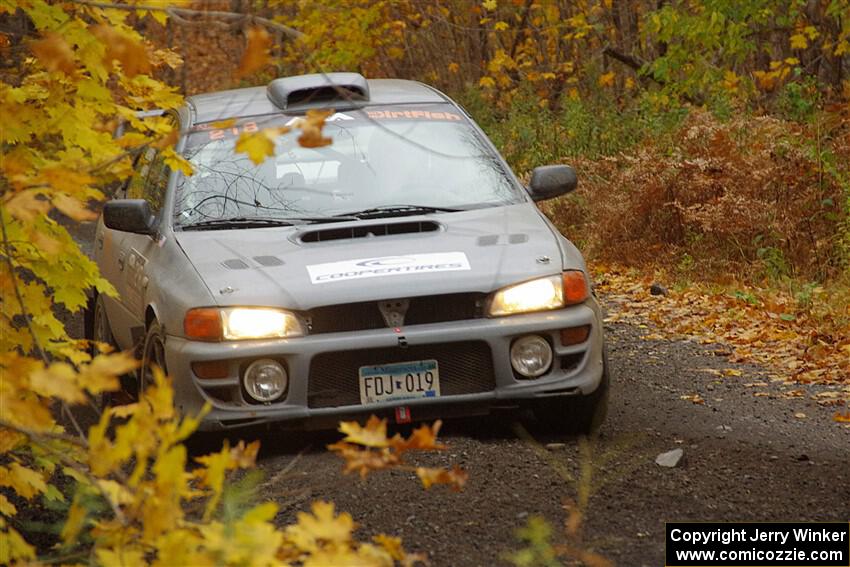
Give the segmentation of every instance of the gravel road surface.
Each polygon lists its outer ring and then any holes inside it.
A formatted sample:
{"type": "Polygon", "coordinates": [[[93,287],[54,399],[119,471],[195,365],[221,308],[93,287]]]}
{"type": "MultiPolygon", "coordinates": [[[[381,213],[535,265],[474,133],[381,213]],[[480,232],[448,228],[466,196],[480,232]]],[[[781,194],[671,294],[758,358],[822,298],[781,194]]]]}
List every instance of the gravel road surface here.
{"type": "MultiPolygon", "coordinates": [[[[356,534],[361,540],[381,532],[402,537],[408,551],[426,553],[435,566],[484,566],[506,564],[503,555],[521,546],[514,533],[533,515],[541,515],[554,525],[557,543],[566,514],[562,505],[564,499],[575,499],[580,465],[592,463],[593,480],[584,533],[584,544],[619,565],[664,565],[664,521],[850,521],[850,428],[831,419],[836,408],[824,405],[839,388],[797,386],[770,380],[770,373],[760,367],[730,364],[722,346],[641,338],[653,330],[616,322],[606,328],[612,371],[611,408],[601,436],[591,444],[590,458],[580,456],[578,438],[557,438],[519,429],[513,415],[446,422],[440,435],[449,448],[443,453],[414,456],[414,463],[429,466],[457,464],[467,470],[470,478],[464,491],[457,494],[439,486],[425,491],[413,475],[397,471],[376,473],[364,481],[355,475],[343,476],[341,460],[323,448],[340,437],[335,433],[265,433],[258,467],[266,473],[259,497],[280,504],[279,524],[288,524],[315,499],[333,500],[339,510],[350,512],[361,527],[356,534]],[[680,447],[685,454],[675,468],[664,468],[654,463],[658,454],[680,447]]],[[[91,241],[89,231],[75,234],[79,242],[91,241]]],[[[68,323],[79,329],[79,320],[68,323]]]]}

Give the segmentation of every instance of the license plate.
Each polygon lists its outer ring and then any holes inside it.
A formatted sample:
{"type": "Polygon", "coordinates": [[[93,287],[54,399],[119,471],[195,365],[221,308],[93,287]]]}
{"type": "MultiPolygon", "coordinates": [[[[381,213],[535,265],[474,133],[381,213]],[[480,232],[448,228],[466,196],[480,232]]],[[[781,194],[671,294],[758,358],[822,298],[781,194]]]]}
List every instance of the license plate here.
{"type": "Polygon", "coordinates": [[[423,360],[359,367],[359,376],[361,404],[369,404],[391,400],[407,400],[423,398],[439,397],[440,393],[438,365],[436,360],[423,360]]]}

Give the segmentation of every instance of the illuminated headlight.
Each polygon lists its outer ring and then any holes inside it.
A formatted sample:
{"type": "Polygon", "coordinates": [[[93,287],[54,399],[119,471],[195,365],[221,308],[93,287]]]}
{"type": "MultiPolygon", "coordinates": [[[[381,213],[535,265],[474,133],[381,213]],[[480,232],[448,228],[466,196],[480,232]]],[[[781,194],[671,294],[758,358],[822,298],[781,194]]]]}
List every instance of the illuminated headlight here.
{"type": "Polygon", "coordinates": [[[564,307],[563,282],[561,274],[529,281],[505,288],[495,293],[490,303],[488,314],[492,316],[498,316],[556,309],[564,307]]]}
{"type": "Polygon", "coordinates": [[[300,322],[293,314],[282,310],[259,308],[234,308],[222,310],[222,319],[223,337],[228,340],[270,338],[281,338],[299,336],[304,334],[300,322]]]}
{"type": "Polygon", "coordinates": [[[305,334],[304,329],[298,318],[292,313],[279,309],[252,307],[234,307],[232,308],[202,308],[192,309],[187,312],[184,321],[184,331],[187,338],[208,341],[297,337],[305,334]]]}
{"type": "Polygon", "coordinates": [[[553,356],[552,348],[547,340],[538,335],[529,335],[518,339],[511,345],[510,354],[512,367],[517,373],[527,378],[536,378],[547,372],[552,364],[553,356]]]}
{"type": "Polygon", "coordinates": [[[277,361],[270,359],[260,359],[250,364],[245,371],[243,378],[243,385],[249,397],[258,402],[267,403],[278,399],[286,390],[288,383],[288,376],[285,368],[277,361]]]}

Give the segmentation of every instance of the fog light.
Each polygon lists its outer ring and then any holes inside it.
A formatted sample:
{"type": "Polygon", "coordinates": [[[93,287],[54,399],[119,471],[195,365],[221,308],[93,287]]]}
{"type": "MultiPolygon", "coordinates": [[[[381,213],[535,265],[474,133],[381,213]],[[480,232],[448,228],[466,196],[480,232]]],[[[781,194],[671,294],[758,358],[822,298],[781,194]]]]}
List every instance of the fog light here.
{"type": "Polygon", "coordinates": [[[524,377],[533,378],[539,377],[548,371],[551,365],[553,358],[552,349],[548,342],[543,337],[536,335],[531,335],[517,339],[511,347],[510,354],[512,366],[515,371],[524,377]]]}
{"type": "Polygon", "coordinates": [[[281,396],[286,389],[288,382],[288,376],[286,370],[279,362],[269,359],[260,359],[250,364],[244,372],[243,381],[244,387],[248,395],[256,401],[265,403],[273,401],[281,396]]]}

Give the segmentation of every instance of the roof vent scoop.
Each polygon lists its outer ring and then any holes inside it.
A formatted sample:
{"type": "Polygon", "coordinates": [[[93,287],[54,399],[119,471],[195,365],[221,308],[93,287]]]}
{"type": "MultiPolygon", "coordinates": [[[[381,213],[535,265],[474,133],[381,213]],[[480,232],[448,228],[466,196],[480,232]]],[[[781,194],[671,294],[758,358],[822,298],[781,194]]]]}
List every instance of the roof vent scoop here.
{"type": "Polygon", "coordinates": [[[282,110],[292,109],[297,106],[303,109],[326,105],[333,102],[369,101],[369,87],[366,79],[358,73],[342,72],[329,73],[301,75],[276,79],[269,83],[267,90],[268,97],[273,104],[282,110]]]}

